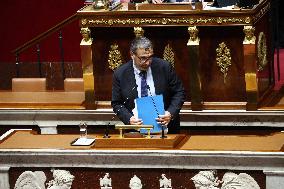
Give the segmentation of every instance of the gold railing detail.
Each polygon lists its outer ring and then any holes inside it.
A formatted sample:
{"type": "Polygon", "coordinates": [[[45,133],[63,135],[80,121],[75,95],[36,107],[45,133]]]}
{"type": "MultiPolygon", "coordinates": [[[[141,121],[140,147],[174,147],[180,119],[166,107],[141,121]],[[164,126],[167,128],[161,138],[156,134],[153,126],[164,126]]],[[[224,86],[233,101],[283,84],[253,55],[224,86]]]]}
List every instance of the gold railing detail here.
{"type": "Polygon", "coordinates": [[[229,68],[229,67],[231,64],[231,55],[230,50],[224,42],[223,42],[221,43],[220,43],[218,48],[216,50],[217,55],[216,58],[217,65],[220,67],[220,70],[223,74],[224,84],[226,83],[226,79],[229,68]]]}
{"type": "Polygon", "coordinates": [[[112,44],[114,45],[111,45],[108,57],[109,68],[112,70],[114,70],[118,67],[123,63],[123,60],[121,52],[118,49],[118,45],[116,44],[112,44]]]}
{"type": "Polygon", "coordinates": [[[174,68],[175,60],[175,55],[173,51],[173,50],[169,44],[167,44],[164,49],[163,58],[165,60],[171,63],[171,64],[174,68]]]}

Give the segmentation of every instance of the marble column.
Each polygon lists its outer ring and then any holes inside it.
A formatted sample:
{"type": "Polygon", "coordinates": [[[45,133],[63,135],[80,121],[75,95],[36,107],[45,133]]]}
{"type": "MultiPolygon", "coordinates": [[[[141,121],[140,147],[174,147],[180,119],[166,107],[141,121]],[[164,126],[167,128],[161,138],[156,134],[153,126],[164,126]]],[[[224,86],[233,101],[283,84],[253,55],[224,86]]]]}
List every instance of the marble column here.
{"type": "Polygon", "coordinates": [[[264,171],[264,173],[266,176],[266,188],[269,189],[283,189],[284,185],[284,171],[264,171]]]}
{"type": "Polygon", "coordinates": [[[11,168],[7,167],[0,167],[0,188],[2,189],[6,189],[10,188],[9,181],[9,169],[11,168]]]}

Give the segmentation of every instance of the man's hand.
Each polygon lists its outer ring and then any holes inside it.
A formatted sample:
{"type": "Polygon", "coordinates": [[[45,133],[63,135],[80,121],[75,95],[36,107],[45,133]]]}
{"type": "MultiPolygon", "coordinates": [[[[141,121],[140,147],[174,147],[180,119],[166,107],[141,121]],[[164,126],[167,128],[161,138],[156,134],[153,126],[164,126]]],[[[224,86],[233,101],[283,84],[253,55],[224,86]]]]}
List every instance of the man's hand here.
{"type": "Polygon", "coordinates": [[[170,112],[167,111],[166,110],[164,115],[159,115],[158,119],[157,117],[156,119],[158,124],[165,125],[166,127],[171,120],[172,116],[170,112]]]}
{"type": "Polygon", "coordinates": [[[132,116],[130,119],[130,124],[133,125],[142,125],[142,123],[143,123],[141,119],[137,119],[136,117],[132,116]]]}

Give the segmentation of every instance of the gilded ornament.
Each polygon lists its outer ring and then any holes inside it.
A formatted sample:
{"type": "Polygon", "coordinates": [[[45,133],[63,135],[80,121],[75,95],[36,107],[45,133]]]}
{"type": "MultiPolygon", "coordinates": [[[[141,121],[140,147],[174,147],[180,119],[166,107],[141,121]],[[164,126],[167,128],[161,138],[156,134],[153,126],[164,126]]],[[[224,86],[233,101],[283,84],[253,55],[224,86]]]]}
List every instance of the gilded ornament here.
{"type": "Polygon", "coordinates": [[[256,37],[254,35],[255,28],[252,26],[244,26],[244,29],[243,30],[245,34],[245,38],[243,42],[243,44],[255,44],[256,37]]]}
{"type": "Polygon", "coordinates": [[[123,61],[122,59],[122,55],[120,51],[118,49],[118,45],[116,44],[114,44],[110,46],[111,50],[109,52],[108,58],[109,68],[112,70],[114,70],[121,65],[123,61]]]}
{"type": "Polygon", "coordinates": [[[253,17],[254,22],[257,22],[258,18],[259,19],[266,13],[270,10],[270,2],[268,2],[266,6],[261,9],[257,14],[257,15],[253,17]]]}
{"type": "Polygon", "coordinates": [[[82,35],[82,39],[80,45],[91,45],[92,43],[91,32],[89,28],[81,28],[80,32],[82,35]]]}
{"type": "Polygon", "coordinates": [[[113,25],[114,21],[111,19],[108,20],[108,25],[113,25]]]}
{"type": "Polygon", "coordinates": [[[134,22],[136,25],[140,24],[140,18],[139,20],[138,18],[134,20],[134,22]]]}
{"type": "Polygon", "coordinates": [[[262,71],[267,64],[268,63],[267,56],[267,47],[265,34],[262,32],[261,31],[258,37],[257,49],[258,63],[258,71],[262,71]]]}
{"type": "Polygon", "coordinates": [[[193,18],[191,18],[190,17],[189,22],[191,25],[195,23],[193,22],[195,22],[193,18]]]}
{"type": "Polygon", "coordinates": [[[87,24],[87,19],[83,19],[82,18],[81,23],[83,26],[87,24]]]}
{"type": "Polygon", "coordinates": [[[113,18],[107,19],[88,20],[89,25],[90,24],[99,25],[106,25],[110,26],[115,25],[120,25],[120,24],[124,25],[128,24],[129,25],[139,25],[143,24],[152,25],[165,25],[178,24],[182,25],[187,24],[192,25],[196,24],[200,25],[213,24],[232,23],[237,24],[248,24],[248,21],[250,21],[250,17],[242,18],[237,18],[239,17],[233,18],[228,17],[222,18],[223,17],[213,18],[205,18],[199,17],[201,18],[161,18],[153,19],[149,18],[149,19],[144,18],[126,19],[111,19],[113,18]]]}
{"type": "Polygon", "coordinates": [[[189,40],[188,41],[187,45],[199,45],[200,38],[199,40],[198,35],[198,30],[196,26],[191,26],[193,27],[188,27],[188,32],[190,36],[189,40]]]}
{"type": "Polygon", "coordinates": [[[173,50],[169,44],[168,43],[165,47],[163,55],[163,59],[171,63],[171,64],[174,68],[175,59],[175,55],[173,51],[173,50]]]}
{"type": "Polygon", "coordinates": [[[220,24],[222,23],[222,18],[220,17],[218,17],[216,21],[219,25],[220,24]]]}
{"type": "Polygon", "coordinates": [[[134,27],[134,33],[136,38],[139,37],[143,37],[144,35],[144,31],[142,27],[134,27]]]}
{"type": "Polygon", "coordinates": [[[252,21],[251,20],[250,17],[246,17],[245,19],[245,23],[248,24],[252,21]]]}
{"type": "Polygon", "coordinates": [[[223,74],[224,84],[226,83],[226,79],[229,68],[229,67],[231,64],[231,57],[230,50],[223,41],[222,43],[220,43],[218,48],[216,50],[217,55],[216,58],[217,65],[220,67],[220,70],[223,74]]]}

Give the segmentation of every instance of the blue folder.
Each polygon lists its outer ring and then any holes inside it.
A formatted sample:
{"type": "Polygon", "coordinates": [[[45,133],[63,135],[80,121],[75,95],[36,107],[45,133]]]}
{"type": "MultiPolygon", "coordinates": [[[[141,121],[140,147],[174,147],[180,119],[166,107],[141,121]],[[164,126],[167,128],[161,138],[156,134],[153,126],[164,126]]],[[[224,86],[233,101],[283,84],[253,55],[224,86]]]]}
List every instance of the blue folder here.
{"type": "MultiPolygon", "coordinates": [[[[165,113],[163,100],[163,96],[161,95],[158,95],[154,96],[150,96],[139,98],[136,99],[136,102],[138,114],[138,118],[142,119],[144,125],[153,125],[153,129],[151,129],[151,133],[156,133],[161,132],[162,128],[160,124],[157,123],[156,118],[158,118],[158,115],[164,115],[165,113]]],[[[145,129],[141,129],[140,132],[143,133],[147,133],[147,130],[145,129]]]]}

